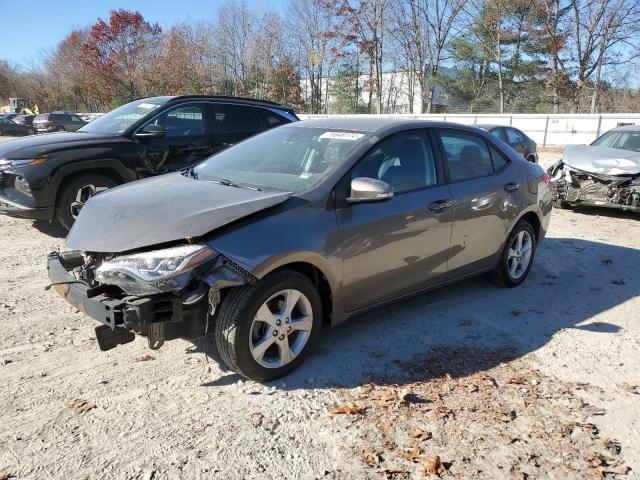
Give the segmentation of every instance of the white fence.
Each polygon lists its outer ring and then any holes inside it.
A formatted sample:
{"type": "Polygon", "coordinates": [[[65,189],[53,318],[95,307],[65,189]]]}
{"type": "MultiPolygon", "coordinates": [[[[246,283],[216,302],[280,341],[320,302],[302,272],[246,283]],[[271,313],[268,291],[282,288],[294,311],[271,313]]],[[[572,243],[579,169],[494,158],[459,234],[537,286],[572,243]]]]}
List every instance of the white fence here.
{"type": "MultiPolygon", "coordinates": [[[[640,113],[635,114],[605,114],[597,115],[575,114],[476,114],[384,114],[388,117],[411,118],[439,121],[453,122],[463,124],[496,124],[513,126],[523,131],[540,146],[563,146],[569,144],[586,144],[590,143],[601,134],[621,124],[640,124],[640,113]]],[[[348,116],[353,115],[320,115],[298,114],[299,118],[303,119],[348,116]]]]}

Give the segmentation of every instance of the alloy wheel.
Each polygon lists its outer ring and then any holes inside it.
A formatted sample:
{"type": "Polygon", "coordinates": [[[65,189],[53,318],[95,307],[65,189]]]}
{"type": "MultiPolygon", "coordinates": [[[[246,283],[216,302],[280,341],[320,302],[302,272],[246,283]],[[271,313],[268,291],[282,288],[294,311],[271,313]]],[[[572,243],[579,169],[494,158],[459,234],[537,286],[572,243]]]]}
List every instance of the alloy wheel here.
{"type": "Polygon", "coordinates": [[[75,200],[71,202],[70,207],[71,215],[75,221],[79,213],[82,208],[88,199],[92,196],[100,192],[108,189],[108,187],[90,184],[82,187],[78,189],[75,196],[75,200]]]}
{"type": "Polygon", "coordinates": [[[533,242],[531,234],[525,230],[521,230],[513,239],[508,252],[508,269],[509,273],[514,280],[521,278],[525,274],[530,263],[533,249],[533,242]]]}
{"type": "Polygon", "coordinates": [[[288,289],[277,292],[261,305],[252,322],[249,337],[249,347],[254,360],[260,365],[266,368],[280,368],[290,363],[301,353],[308,341],[313,327],[313,314],[310,300],[301,292],[294,289],[288,289]]]}

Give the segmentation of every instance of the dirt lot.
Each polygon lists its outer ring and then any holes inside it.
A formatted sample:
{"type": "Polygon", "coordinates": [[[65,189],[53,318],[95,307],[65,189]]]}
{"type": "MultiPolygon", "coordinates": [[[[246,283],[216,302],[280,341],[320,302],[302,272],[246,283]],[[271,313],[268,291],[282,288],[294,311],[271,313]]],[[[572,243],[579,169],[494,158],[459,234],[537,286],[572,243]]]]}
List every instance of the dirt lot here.
{"type": "MultiPolygon", "coordinates": [[[[635,216],[609,211],[554,211],[548,237],[540,248],[531,275],[522,287],[511,290],[497,288],[480,277],[357,318],[340,327],[325,330],[314,353],[300,370],[281,381],[265,385],[240,380],[204,354],[205,343],[173,342],[153,353],[141,339],[103,354],[98,351],[91,321],[47,290],[45,254],[63,246],[62,232],[55,227],[0,216],[0,478],[55,479],[298,478],[302,479],[419,478],[431,471],[454,478],[636,478],[640,468],[640,223],[635,216]]],[[[544,154],[541,163],[547,164],[559,154],[544,154]]]]}

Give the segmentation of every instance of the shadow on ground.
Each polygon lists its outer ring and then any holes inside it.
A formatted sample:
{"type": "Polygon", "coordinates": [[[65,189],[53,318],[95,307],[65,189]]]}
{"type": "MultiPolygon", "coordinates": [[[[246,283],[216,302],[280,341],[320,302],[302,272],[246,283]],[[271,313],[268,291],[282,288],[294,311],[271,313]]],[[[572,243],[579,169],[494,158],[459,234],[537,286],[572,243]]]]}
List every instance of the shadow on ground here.
{"type": "MultiPolygon", "coordinates": [[[[372,377],[380,382],[399,383],[416,379],[414,374],[410,375],[403,365],[417,359],[424,359],[445,349],[452,353],[450,364],[434,370],[423,369],[425,379],[444,371],[454,376],[466,376],[514,359],[543,347],[558,331],[571,328],[587,331],[593,335],[610,335],[620,330],[617,325],[591,321],[594,316],[640,295],[637,267],[638,250],[596,242],[564,238],[547,238],[538,250],[535,264],[526,282],[515,289],[499,288],[482,276],[417,296],[354,318],[342,325],[324,330],[318,343],[303,365],[284,379],[272,383],[277,388],[294,389],[336,386],[355,387],[372,377]]],[[[228,371],[204,386],[224,385],[237,381],[240,377],[228,371]]]]}
{"type": "Polygon", "coordinates": [[[68,232],[59,224],[55,221],[33,221],[33,227],[45,234],[55,238],[65,238],[68,232]]]}

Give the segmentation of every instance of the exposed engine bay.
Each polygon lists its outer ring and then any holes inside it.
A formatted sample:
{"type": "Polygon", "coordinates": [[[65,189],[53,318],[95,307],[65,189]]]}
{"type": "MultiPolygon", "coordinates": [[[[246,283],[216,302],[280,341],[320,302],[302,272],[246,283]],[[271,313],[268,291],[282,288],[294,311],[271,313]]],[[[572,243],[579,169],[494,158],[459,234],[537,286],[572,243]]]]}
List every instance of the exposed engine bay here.
{"type": "Polygon", "coordinates": [[[613,175],[589,172],[572,167],[561,161],[549,169],[548,173],[552,176],[552,192],[555,203],[564,206],[586,205],[607,207],[640,212],[640,174],[632,175],[613,175]]]}

